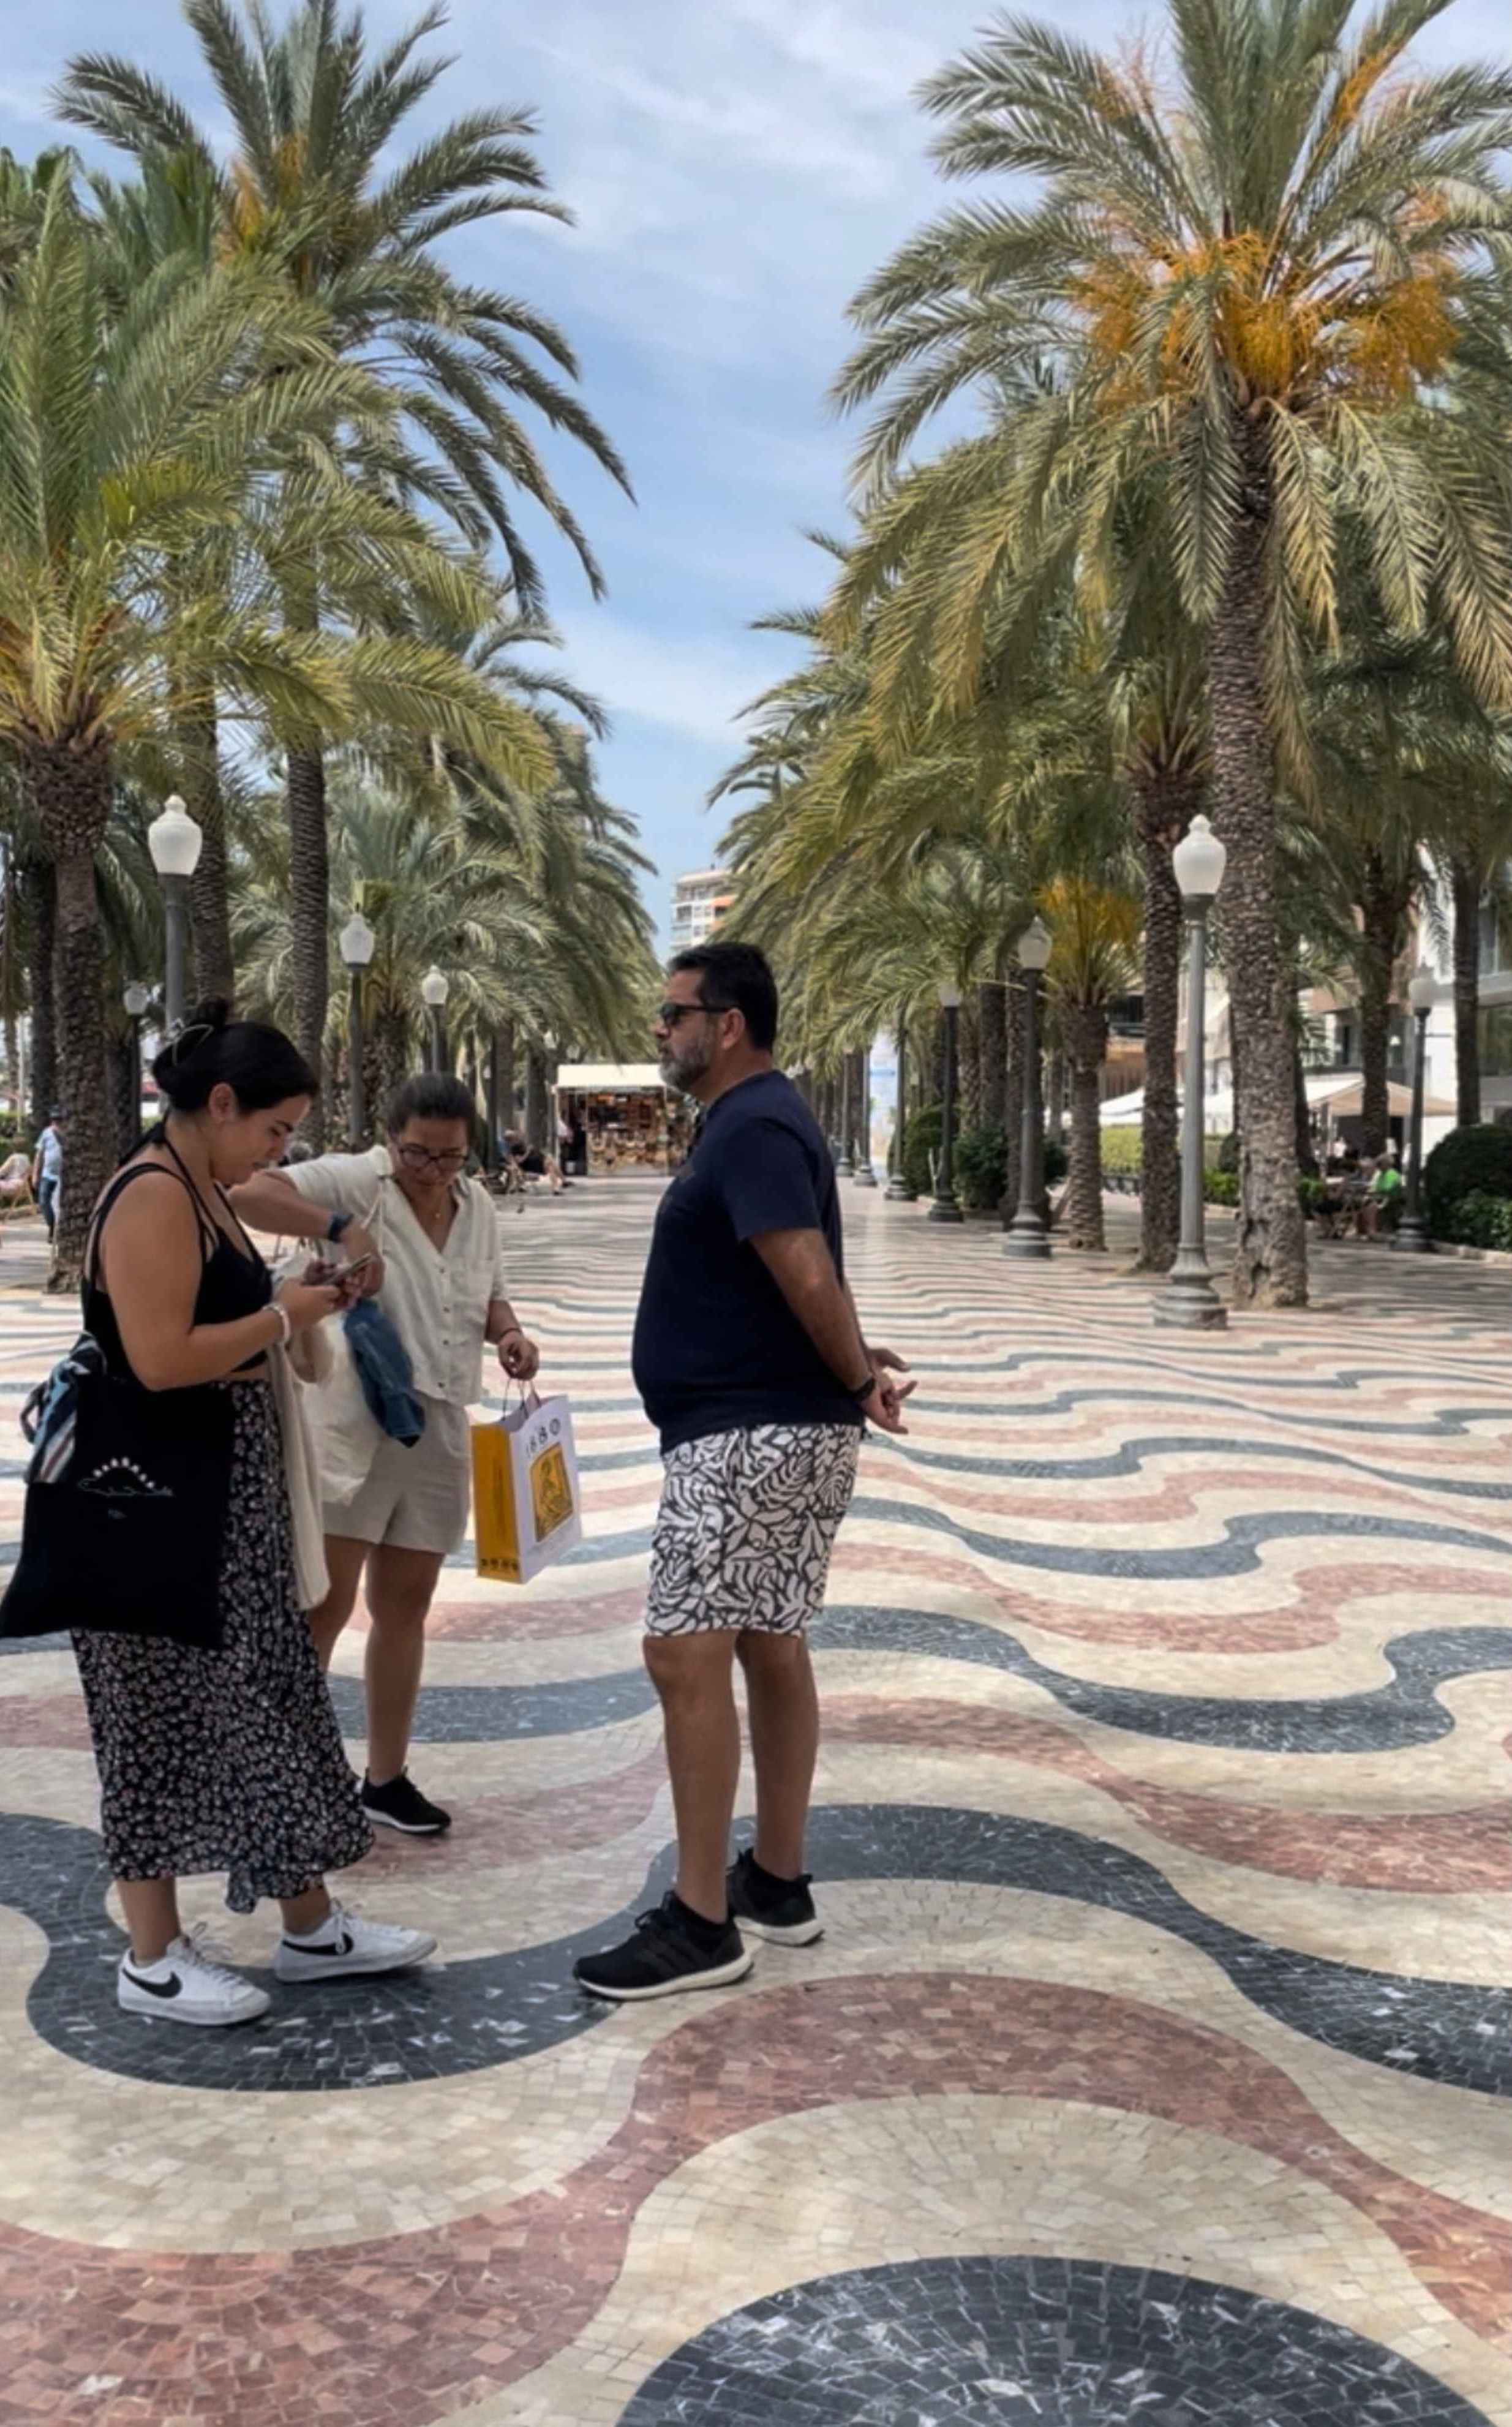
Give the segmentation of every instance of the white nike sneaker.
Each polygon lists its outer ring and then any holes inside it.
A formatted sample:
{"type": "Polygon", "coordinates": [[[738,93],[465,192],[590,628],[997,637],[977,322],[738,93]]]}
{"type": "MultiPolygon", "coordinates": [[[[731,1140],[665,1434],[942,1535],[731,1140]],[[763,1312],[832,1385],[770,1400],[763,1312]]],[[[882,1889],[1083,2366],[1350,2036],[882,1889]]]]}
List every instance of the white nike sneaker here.
{"type": "Polygon", "coordinates": [[[275,1976],[283,1982],[296,1983],[357,1975],[386,1974],[418,1965],[436,1951],[437,1940],[426,1932],[375,1922],[352,1912],[333,1899],[329,1916],[317,1931],[298,1937],[285,1931],[279,1944],[274,1960],[275,1976]]]}
{"type": "Polygon", "coordinates": [[[160,1960],[152,1965],[137,1965],[129,1947],[118,1969],[118,2003],[122,2011],[186,2025],[211,2028],[235,2026],[256,2020],[268,2012],[271,1999],[219,1958],[219,1953],[198,1931],[176,1938],[160,1960]]]}

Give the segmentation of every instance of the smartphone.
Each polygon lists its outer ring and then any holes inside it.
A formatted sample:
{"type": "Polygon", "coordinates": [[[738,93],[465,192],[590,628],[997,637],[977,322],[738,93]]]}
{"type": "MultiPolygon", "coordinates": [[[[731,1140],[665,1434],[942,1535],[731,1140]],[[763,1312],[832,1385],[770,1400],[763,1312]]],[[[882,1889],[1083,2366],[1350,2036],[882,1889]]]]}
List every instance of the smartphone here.
{"type": "Polygon", "coordinates": [[[345,1282],[376,1261],[376,1257],[374,1251],[368,1251],[361,1256],[336,1268],[335,1278],[340,1281],[345,1282]]]}

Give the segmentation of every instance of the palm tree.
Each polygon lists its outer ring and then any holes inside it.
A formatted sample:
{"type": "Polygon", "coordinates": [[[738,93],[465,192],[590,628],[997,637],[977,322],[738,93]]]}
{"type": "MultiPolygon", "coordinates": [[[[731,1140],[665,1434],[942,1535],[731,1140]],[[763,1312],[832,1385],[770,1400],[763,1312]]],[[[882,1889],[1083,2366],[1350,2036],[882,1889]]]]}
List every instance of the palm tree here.
{"type": "MultiPolygon", "coordinates": [[[[400,128],[451,62],[415,55],[445,20],[440,7],[428,8],[386,50],[369,58],[361,11],[340,18],[335,0],[299,0],[277,28],[257,0],[185,0],[185,12],[236,137],[236,154],[224,168],[186,107],[153,77],[120,57],[90,55],[72,61],[58,97],[63,116],[140,158],[188,154],[218,187],[221,247],[273,267],[299,298],[318,301],[339,347],[383,383],[409,435],[405,447],[369,427],[341,433],[366,476],[427,498],[476,545],[497,536],[523,608],[537,612],[543,594],[540,571],[517,519],[515,497],[529,497],[575,547],[596,595],[603,586],[591,547],[531,441],[521,407],[579,443],[627,490],[627,476],[610,443],[563,381],[578,377],[573,349],[553,322],[520,299],[468,284],[447,270],[434,247],[449,231],[520,211],[563,220],[528,141],[536,123],[528,110],[483,108],[454,122],[395,165],[388,156],[400,128]]],[[[315,723],[293,737],[285,755],[299,1042],[319,1063],[328,1001],[329,853],[322,727],[315,723]]],[[[295,630],[316,629],[327,609],[320,554],[288,572],[285,609],[295,630]]]]}
{"type": "Polygon", "coordinates": [[[1392,0],[1350,40],[1351,0],[1170,0],[1175,89],[1038,24],[1004,23],[925,87],[925,106],[950,122],[937,150],[948,175],[1028,175],[1045,182],[1032,204],[988,202],[944,217],[904,246],[856,300],[864,339],[839,384],[846,404],[886,395],[862,457],[872,492],[885,491],[927,418],[965,388],[1024,390],[1047,357],[1060,375],[1019,412],[1017,512],[1001,543],[1032,564],[1048,545],[1072,554],[1082,591],[1101,596],[1114,578],[1117,514],[1130,492],[1160,491],[1183,606],[1205,636],[1214,821],[1229,847],[1225,925],[1245,1082],[1235,1295],[1284,1305],[1306,1298],[1305,1239],[1294,1185],[1292,1054],[1276,909],[1276,761],[1300,757],[1307,646],[1338,628],[1341,534],[1355,531],[1390,625],[1410,634],[1441,616],[1468,679],[1488,702],[1512,700],[1512,561],[1504,429],[1511,385],[1492,252],[1507,205],[1496,161],[1512,133],[1512,73],[1466,68],[1395,81],[1408,45],[1443,0],[1392,0]]]}
{"type": "Polygon", "coordinates": [[[1070,1249],[1104,1252],[1099,1077],[1108,1051],[1110,1005],[1130,989],[1137,969],[1142,907],[1135,893],[1083,877],[1060,878],[1045,894],[1041,909],[1054,938],[1047,977],[1048,1004],[1058,1022],[1071,1071],[1071,1128],[1065,1211],[1065,1243],[1070,1249]]]}

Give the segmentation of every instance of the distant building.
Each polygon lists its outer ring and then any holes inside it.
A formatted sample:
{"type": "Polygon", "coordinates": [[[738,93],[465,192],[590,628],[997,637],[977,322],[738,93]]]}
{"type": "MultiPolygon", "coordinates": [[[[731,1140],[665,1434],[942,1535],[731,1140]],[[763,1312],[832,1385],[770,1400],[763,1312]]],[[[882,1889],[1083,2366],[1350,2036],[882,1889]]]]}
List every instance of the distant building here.
{"type": "Polygon", "coordinates": [[[719,925],[733,903],[732,880],[727,871],[715,869],[686,874],[675,880],[673,898],[672,942],[675,953],[706,941],[719,925]]]}

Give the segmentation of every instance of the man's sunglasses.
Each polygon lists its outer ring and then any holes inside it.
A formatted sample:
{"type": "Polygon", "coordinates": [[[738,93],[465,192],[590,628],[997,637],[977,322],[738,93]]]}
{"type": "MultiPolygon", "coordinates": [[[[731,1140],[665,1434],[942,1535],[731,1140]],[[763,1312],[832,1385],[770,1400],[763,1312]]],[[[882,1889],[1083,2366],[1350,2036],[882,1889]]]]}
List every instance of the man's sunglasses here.
{"type": "Polygon", "coordinates": [[[732,1005],[701,1002],[692,1004],[663,1002],[657,1016],[657,1025],[675,1031],[686,1018],[698,1014],[719,1014],[736,1007],[732,1005]]]}

